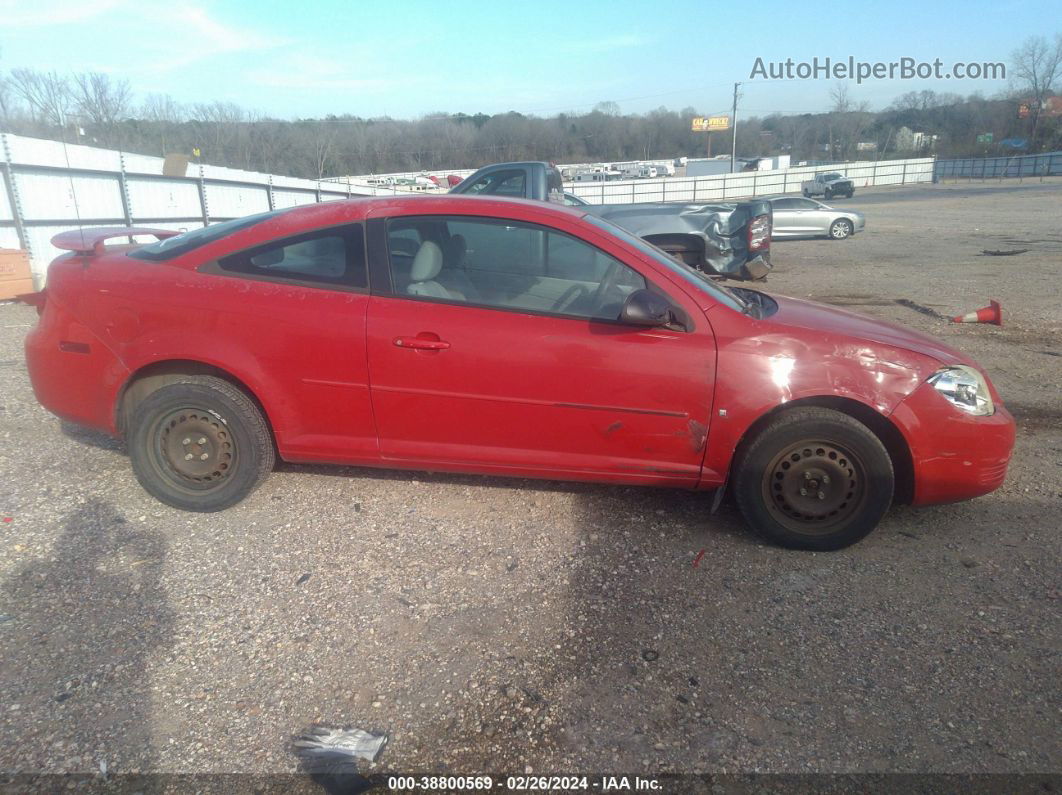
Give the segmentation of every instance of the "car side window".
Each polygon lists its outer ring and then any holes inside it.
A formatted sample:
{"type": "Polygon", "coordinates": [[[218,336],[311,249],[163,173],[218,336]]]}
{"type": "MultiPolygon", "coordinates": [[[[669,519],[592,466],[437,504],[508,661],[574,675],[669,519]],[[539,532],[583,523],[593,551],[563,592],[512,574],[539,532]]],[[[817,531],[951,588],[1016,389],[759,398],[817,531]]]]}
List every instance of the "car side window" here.
{"type": "Polygon", "coordinates": [[[462,192],[475,195],[495,195],[525,198],[525,190],[526,176],[523,170],[513,169],[492,172],[477,180],[462,192]]]}
{"type": "Polygon", "coordinates": [[[389,257],[394,291],[399,295],[466,303],[507,310],[539,312],[592,319],[616,320],[627,294],[647,286],[643,276],[615,258],[577,238],[531,224],[508,221],[460,217],[396,219],[389,223],[389,257]],[[416,253],[411,257],[401,251],[410,228],[417,228],[424,237],[416,253]]]}
{"type": "Polygon", "coordinates": [[[320,230],[276,241],[222,258],[217,263],[222,272],[236,273],[271,281],[287,281],[301,284],[357,288],[367,288],[367,277],[364,252],[364,233],[361,225],[355,224],[332,229],[320,230]]]}
{"type": "Polygon", "coordinates": [[[810,210],[819,209],[820,207],[820,203],[807,199],[794,199],[792,209],[810,210]]]}
{"type": "Polygon", "coordinates": [[[775,210],[789,210],[798,208],[799,206],[794,199],[784,198],[782,199],[777,199],[772,202],[772,208],[775,210]]]}

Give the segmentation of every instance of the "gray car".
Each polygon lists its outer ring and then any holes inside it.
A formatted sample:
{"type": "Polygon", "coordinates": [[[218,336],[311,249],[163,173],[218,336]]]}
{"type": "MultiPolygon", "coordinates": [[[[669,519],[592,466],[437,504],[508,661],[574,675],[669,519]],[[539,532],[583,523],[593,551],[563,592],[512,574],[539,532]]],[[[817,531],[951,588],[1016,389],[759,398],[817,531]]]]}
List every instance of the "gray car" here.
{"type": "Polygon", "coordinates": [[[772,206],[773,216],[772,239],[806,237],[826,237],[836,240],[843,240],[865,228],[865,219],[863,213],[857,211],[836,209],[813,199],[793,197],[777,197],[769,200],[772,206]]]}

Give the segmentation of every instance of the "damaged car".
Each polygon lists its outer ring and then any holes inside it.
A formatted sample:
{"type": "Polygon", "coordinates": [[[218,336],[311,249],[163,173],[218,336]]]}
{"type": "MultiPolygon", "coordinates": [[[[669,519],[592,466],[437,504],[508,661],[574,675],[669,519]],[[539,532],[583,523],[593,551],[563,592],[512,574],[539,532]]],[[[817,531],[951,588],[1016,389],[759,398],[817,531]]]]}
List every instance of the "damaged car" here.
{"type": "Polygon", "coordinates": [[[609,220],[560,204],[462,196],[404,196],[325,202],[245,217],[182,233],[162,229],[88,228],[58,234],[51,242],[66,253],[50,264],[46,290],[27,297],[40,316],[25,342],[29,377],[40,404],[60,418],[124,438],[134,474],[145,489],[167,505],[190,511],[219,511],[250,497],[277,460],[667,487],[731,493],[749,526],[778,544],[818,551],[844,547],[870,534],[894,501],[923,505],[977,497],[1001,486],[1015,436],[1014,422],[985,372],[970,358],[927,335],[836,308],[719,284],[609,220]],[[108,242],[146,236],[158,242],[136,244],[108,242]]]}
{"type": "Polygon", "coordinates": [[[580,206],[588,212],[622,226],[691,267],[716,277],[738,280],[763,280],[770,271],[771,208],[769,202],[758,198],[736,203],[643,202],[619,204],[591,204],[563,190],[561,172],[547,162],[529,161],[493,164],[478,170],[451,189],[450,193],[468,195],[489,195],[545,201],[580,206]]]}

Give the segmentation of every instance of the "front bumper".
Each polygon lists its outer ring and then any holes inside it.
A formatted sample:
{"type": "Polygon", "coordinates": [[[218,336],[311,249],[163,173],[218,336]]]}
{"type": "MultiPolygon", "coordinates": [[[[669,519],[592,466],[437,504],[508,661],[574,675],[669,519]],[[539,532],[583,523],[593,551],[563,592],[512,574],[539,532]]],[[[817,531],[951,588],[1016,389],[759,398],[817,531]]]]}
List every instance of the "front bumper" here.
{"type": "Polygon", "coordinates": [[[987,494],[998,488],[1004,481],[1015,441],[1015,421],[1007,410],[997,401],[995,414],[988,416],[972,416],[953,406],[929,384],[923,384],[901,403],[891,416],[907,440],[913,460],[913,504],[920,505],[959,501],[987,494]]]}

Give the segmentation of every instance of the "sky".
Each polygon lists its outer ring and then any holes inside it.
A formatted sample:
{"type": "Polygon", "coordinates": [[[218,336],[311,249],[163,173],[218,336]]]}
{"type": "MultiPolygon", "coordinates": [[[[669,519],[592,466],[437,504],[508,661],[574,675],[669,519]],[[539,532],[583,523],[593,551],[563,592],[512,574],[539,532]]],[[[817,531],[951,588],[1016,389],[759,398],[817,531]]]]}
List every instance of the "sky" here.
{"type": "MultiPolygon", "coordinates": [[[[195,0],[187,3],[153,0],[0,0],[0,70],[23,67],[64,72],[97,71],[128,80],[138,97],[165,93],[182,103],[230,102],[284,119],[346,113],[366,117],[414,118],[434,112],[494,113],[512,111],[547,116],[566,111],[587,111],[600,101],[616,102],[623,113],[692,107],[705,114],[729,112],[734,82],[741,81],[739,116],[828,110],[834,79],[768,81],[749,78],[758,57],[766,62],[856,59],[863,62],[942,59],[946,72],[954,62],[1008,62],[1012,51],[1028,36],[1062,31],[1058,0],[869,3],[779,2],[760,0],[754,3],[663,0],[644,2],[583,0],[520,2],[465,0],[388,0],[381,2],[330,0],[195,0]]],[[[991,96],[1007,86],[1005,80],[849,80],[850,99],[880,110],[902,93],[926,89],[991,96]]]]}

